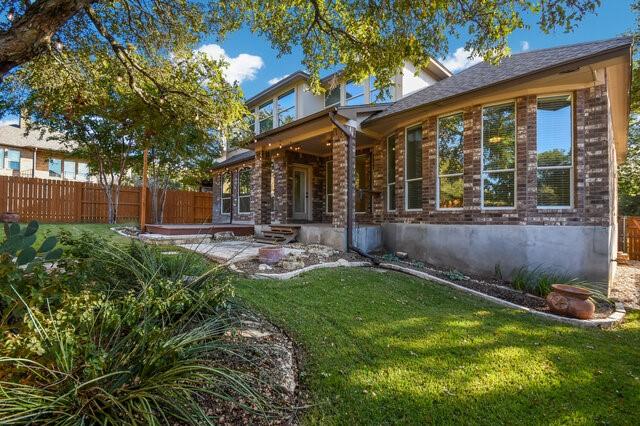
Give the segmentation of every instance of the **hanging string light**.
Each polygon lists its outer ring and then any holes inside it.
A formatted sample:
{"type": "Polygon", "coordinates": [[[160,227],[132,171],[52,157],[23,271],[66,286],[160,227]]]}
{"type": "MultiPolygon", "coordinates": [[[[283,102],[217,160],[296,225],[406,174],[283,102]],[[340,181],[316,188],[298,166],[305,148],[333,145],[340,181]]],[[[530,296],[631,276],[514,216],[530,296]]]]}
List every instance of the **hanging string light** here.
{"type": "Polygon", "coordinates": [[[12,23],[15,18],[15,13],[13,9],[10,9],[7,15],[7,20],[12,23]]]}

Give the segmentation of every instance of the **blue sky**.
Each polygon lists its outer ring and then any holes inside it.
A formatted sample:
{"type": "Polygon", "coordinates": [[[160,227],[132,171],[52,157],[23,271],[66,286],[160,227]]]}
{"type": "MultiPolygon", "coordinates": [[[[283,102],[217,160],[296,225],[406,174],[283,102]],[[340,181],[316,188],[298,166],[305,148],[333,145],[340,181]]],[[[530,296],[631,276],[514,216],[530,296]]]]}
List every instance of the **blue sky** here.
{"type": "MultiPolygon", "coordinates": [[[[279,58],[267,40],[251,33],[247,30],[241,30],[231,35],[221,42],[213,38],[204,41],[200,49],[218,57],[222,55],[229,61],[228,79],[239,81],[247,98],[263,90],[278,79],[301,68],[301,50],[294,48],[291,54],[279,58]]],[[[633,29],[635,24],[635,16],[630,10],[631,0],[602,0],[603,5],[597,10],[597,15],[590,15],[571,33],[560,32],[545,34],[538,30],[535,24],[535,19],[525,19],[533,27],[528,30],[518,30],[509,37],[510,48],[516,52],[615,37],[633,29]]],[[[440,58],[453,72],[473,63],[466,60],[468,55],[462,49],[465,39],[450,39],[450,55],[446,58],[440,58]]],[[[6,117],[2,122],[16,122],[16,117],[6,117]]]]}

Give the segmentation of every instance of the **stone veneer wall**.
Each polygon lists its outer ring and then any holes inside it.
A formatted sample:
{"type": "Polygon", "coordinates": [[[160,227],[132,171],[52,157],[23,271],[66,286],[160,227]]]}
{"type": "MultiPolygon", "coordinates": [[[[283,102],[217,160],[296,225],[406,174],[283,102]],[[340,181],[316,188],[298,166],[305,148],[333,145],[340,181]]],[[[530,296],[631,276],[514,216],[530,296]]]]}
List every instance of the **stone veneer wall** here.
{"type": "Polygon", "coordinates": [[[404,128],[396,131],[396,212],[386,210],[386,138],[374,146],[373,190],[382,193],[373,200],[373,220],[377,223],[395,222],[408,223],[477,224],[585,225],[610,226],[609,207],[611,200],[609,163],[614,164],[614,159],[609,159],[608,122],[608,101],[605,84],[574,92],[574,206],[566,209],[543,209],[537,207],[536,109],[537,99],[535,95],[516,98],[516,209],[486,210],[481,209],[481,133],[482,105],[474,105],[463,110],[464,129],[464,208],[456,210],[438,210],[435,205],[436,197],[436,117],[427,117],[421,122],[423,138],[422,147],[423,151],[422,210],[417,212],[407,212],[404,208],[404,128]]]}

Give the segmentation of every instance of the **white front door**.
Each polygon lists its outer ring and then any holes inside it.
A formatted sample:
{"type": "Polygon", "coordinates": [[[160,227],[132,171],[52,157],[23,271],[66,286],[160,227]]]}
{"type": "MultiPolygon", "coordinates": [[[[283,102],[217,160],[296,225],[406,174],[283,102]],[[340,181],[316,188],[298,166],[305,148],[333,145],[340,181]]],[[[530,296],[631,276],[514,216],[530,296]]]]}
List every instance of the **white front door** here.
{"type": "Polygon", "coordinates": [[[309,218],[308,199],[308,172],[306,168],[293,167],[293,220],[306,220],[309,218]]]}

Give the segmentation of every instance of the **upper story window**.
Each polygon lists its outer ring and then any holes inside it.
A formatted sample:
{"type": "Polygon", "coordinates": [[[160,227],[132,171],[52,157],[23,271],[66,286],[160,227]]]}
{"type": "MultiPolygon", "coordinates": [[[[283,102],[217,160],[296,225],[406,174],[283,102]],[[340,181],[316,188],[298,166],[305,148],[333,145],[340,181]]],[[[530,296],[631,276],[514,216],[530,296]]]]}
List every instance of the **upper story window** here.
{"type": "Polygon", "coordinates": [[[12,170],[16,170],[19,171],[20,169],[20,164],[21,154],[19,150],[8,150],[7,154],[8,164],[8,168],[12,170]]]}
{"type": "Polygon", "coordinates": [[[288,123],[296,119],[296,112],[295,91],[296,90],[292,89],[291,90],[279,96],[277,100],[278,124],[280,126],[288,123]]]}
{"type": "Polygon", "coordinates": [[[77,167],[77,176],[78,180],[82,180],[84,181],[88,180],[89,174],[89,168],[87,163],[78,162],[77,167]]]}
{"type": "Polygon", "coordinates": [[[246,116],[245,118],[247,125],[248,128],[251,134],[255,134],[255,114],[252,109],[252,113],[251,114],[246,116]]]}
{"type": "Polygon", "coordinates": [[[405,151],[405,208],[408,210],[418,210],[422,208],[422,126],[417,126],[406,130],[405,151]]]}
{"type": "Polygon", "coordinates": [[[490,208],[515,208],[515,167],[516,143],[515,132],[516,120],[514,103],[483,107],[482,118],[482,199],[482,206],[490,208]]]}
{"type": "Polygon", "coordinates": [[[393,85],[385,92],[380,90],[375,87],[376,79],[373,75],[369,80],[370,88],[369,94],[370,92],[370,103],[379,103],[392,102],[392,95],[393,85]]]}
{"type": "Polygon", "coordinates": [[[359,105],[364,103],[364,86],[360,85],[353,81],[348,81],[345,85],[345,101],[346,105],[359,105]]]}
{"type": "Polygon", "coordinates": [[[224,173],[221,177],[221,214],[231,214],[231,196],[232,182],[231,173],[224,173]]]}
{"type": "Polygon", "coordinates": [[[572,113],[572,100],[571,95],[561,95],[539,98],[537,102],[537,198],[538,207],[568,207],[572,205],[573,157],[572,148],[573,134],[572,113]]]}
{"type": "Polygon", "coordinates": [[[62,175],[62,162],[60,159],[50,158],[49,161],[49,176],[52,177],[60,178],[62,175]]]}
{"type": "Polygon", "coordinates": [[[462,113],[438,118],[437,129],[437,161],[438,179],[437,183],[438,193],[438,208],[458,208],[463,207],[463,178],[464,156],[463,150],[464,132],[464,125],[462,113]]]}
{"type": "Polygon", "coordinates": [[[336,105],[340,103],[340,87],[338,84],[338,86],[326,91],[325,94],[325,107],[336,105]]]}
{"type": "Polygon", "coordinates": [[[396,211],[396,185],[395,181],[396,177],[396,150],[395,152],[396,139],[395,135],[387,137],[387,173],[386,177],[387,187],[387,211],[396,211]]]}
{"type": "Polygon", "coordinates": [[[259,128],[260,133],[273,129],[273,102],[271,100],[259,106],[258,110],[259,128]]]}
{"type": "Polygon", "coordinates": [[[64,178],[66,179],[75,180],[76,178],[76,165],[75,161],[65,160],[63,164],[64,168],[63,167],[64,178]]]}
{"type": "Polygon", "coordinates": [[[238,174],[238,209],[239,213],[250,213],[250,202],[251,180],[251,169],[247,168],[241,170],[238,174]]]}

